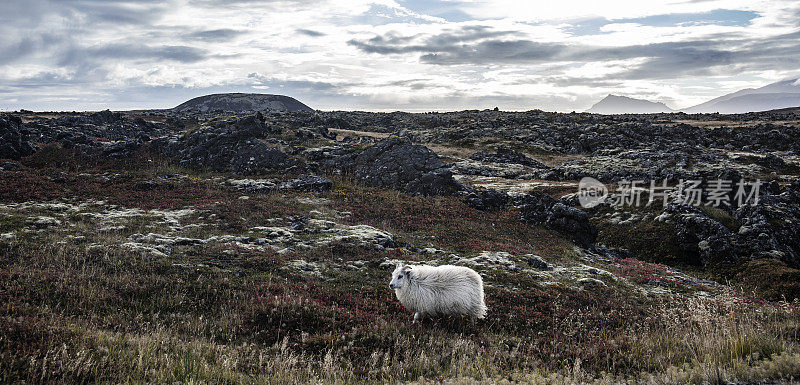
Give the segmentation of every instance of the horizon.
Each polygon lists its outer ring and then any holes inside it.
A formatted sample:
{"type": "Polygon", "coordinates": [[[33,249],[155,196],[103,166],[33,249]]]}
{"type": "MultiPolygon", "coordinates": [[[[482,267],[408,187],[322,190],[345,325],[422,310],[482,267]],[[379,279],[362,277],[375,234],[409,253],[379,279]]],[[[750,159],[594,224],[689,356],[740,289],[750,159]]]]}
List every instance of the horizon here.
{"type": "Polygon", "coordinates": [[[800,75],[800,4],[790,1],[662,1],[643,5],[624,0],[598,4],[587,1],[568,1],[541,7],[541,2],[518,4],[508,1],[359,1],[310,3],[302,0],[255,2],[244,0],[209,1],[203,0],[117,2],[37,0],[11,3],[1,17],[0,31],[6,38],[0,44],[0,110],[75,111],[166,109],[201,95],[234,92],[287,95],[321,111],[438,112],[498,108],[505,111],[583,112],[609,94],[663,103],[677,111],[741,89],[760,87],[800,75]]]}

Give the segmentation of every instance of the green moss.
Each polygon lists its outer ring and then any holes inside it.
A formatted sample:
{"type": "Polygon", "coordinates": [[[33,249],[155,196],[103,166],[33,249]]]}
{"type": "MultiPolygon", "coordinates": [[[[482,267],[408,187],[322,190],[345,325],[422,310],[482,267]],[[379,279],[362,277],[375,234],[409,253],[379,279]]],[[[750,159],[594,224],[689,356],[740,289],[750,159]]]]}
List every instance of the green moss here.
{"type": "Polygon", "coordinates": [[[700,209],[707,215],[711,218],[718,222],[733,232],[738,232],[741,225],[735,218],[725,211],[717,207],[709,206],[700,206],[700,209]]]}
{"type": "Polygon", "coordinates": [[[10,232],[22,229],[25,225],[26,217],[17,215],[0,215],[0,233],[10,232]]]}
{"type": "Polygon", "coordinates": [[[682,265],[686,263],[684,255],[675,238],[676,234],[674,225],[668,223],[655,221],[642,221],[632,226],[599,225],[598,242],[610,246],[628,249],[641,259],[649,261],[674,265],[682,265]]]}
{"type": "Polygon", "coordinates": [[[347,151],[351,153],[359,154],[364,151],[368,148],[372,146],[371,144],[356,144],[358,145],[354,145],[347,148],[347,151]]]}

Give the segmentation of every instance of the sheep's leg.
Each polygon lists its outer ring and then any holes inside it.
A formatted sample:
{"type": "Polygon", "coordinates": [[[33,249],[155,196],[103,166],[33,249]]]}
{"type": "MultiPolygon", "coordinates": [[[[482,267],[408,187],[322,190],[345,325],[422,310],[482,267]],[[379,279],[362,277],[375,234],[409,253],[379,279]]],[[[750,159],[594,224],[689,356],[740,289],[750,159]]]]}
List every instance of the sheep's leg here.
{"type": "Polygon", "coordinates": [[[471,325],[474,329],[476,321],[476,317],[471,316],[470,318],[471,322],[471,325]]]}
{"type": "Polygon", "coordinates": [[[414,324],[415,323],[421,320],[422,316],[419,312],[415,312],[413,319],[414,324]]]}

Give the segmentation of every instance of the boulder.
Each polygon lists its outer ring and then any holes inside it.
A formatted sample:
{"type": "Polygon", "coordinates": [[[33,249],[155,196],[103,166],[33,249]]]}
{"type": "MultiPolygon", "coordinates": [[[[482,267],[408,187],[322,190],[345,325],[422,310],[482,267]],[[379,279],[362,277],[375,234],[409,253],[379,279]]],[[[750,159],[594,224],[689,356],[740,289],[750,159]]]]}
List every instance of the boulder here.
{"type": "Polygon", "coordinates": [[[419,195],[453,195],[468,191],[467,187],[454,180],[451,172],[433,151],[422,145],[416,145],[406,138],[392,136],[358,153],[349,153],[324,161],[325,166],[329,169],[350,173],[362,182],[370,186],[396,189],[419,195]]]}
{"type": "Polygon", "coordinates": [[[589,218],[587,213],[579,209],[569,206],[546,195],[530,195],[525,197],[524,202],[521,208],[520,219],[526,223],[536,225],[543,225],[548,228],[567,236],[577,244],[582,247],[589,247],[596,241],[597,233],[597,229],[589,222],[589,218]]]}
{"type": "Polygon", "coordinates": [[[495,163],[518,164],[534,168],[547,168],[547,166],[542,163],[513,150],[505,147],[501,147],[497,149],[496,153],[482,152],[477,152],[471,155],[469,159],[491,163],[495,163]]]}
{"type": "Polygon", "coordinates": [[[204,127],[181,137],[169,139],[161,139],[153,141],[155,147],[159,147],[164,154],[178,159],[182,165],[197,167],[208,167],[218,171],[228,171],[236,174],[247,175],[262,173],[266,171],[284,171],[297,165],[297,161],[275,147],[266,144],[264,140],[268,135],[281,132],[279,128],[265,126],[262,120],[263,116],[257,114],[231,121],[221,122],[212,127],[204,127]]]}
{"type": "Polygon", "coordinates": [[[553,267],[548,264],[542,257],[536,255],[527,255],[524,259],[526,263],[530,266],[535,269],[548,271],[553,270],[553,267]]]}
{"type": "Polygon", "coordinates": [[[787,163],[783,159],[779,157],[774,154],[770,153],[765,156],[759,163],[761,165],[768,169],[773,170],[781,170],[787,168],[787,163]]]}
{"type": "Polygon", "coordinates": [[[441,196],[456,195],[469,190],[469,188],[458,182],[453,178],[452,173],[449,169],[444,168],[432,171],[423,175],[417,179],[413,180],[406,185],[406,192],[413,195],[436,196],[441,196]]]}
{"type": "Polygon", "coordinates": [[[735,217],[742,224],[736,236],[735,246],[741,254],[755,259],[760,258],[773,258],[781,260],[793,267],[800,267],[800,189],[793,185],[784,192],[777,195],[766,195],[761,197],[758,204],[740,206],[735,213],[735,217]]]}
{"type": "Polygon", "coordinates": [[[109,157],[114,158],[126,158],[131,157],[138,148],[142,145],[142,141],[138,139],[128,140],[120,141],[116,143],[106,146],[103,150],[103,154],[109,157]]]}
{"type": "Polygon", "coordinates": [[[277,148],[271,147],[260,141],[256,140],[251,140],[243,143],[239,146],[238,151],[235,147],[222,148],[220,153],[215,154],[218,156],[206,159],[205,165],[209,165],[218,170],[222,170],[226,169],[231,172],[242,175],[249,175],[261,173],[265,171],[281,171],[291,167],[295,164],[295,161],[277,148]]]}
{"type": "Polygon", "coordinates": [[[297,191],[314,192],[329,192],[332,186],[332,182],[328,177],[308,175],[285,182],[280,185],[280,189],[288,189],[297,191]]]}
{"type": "Polygon", "coordinates": [[[587,247],[595,242],[597,235],[597,230],[589,221],[588,214],[580,209],[568,206],[560,202],[553,206],[549,215],[545,222],[545,226],[568,236],[580,246],[587,247]]]}
{"type": "Polygon", "coordinates": [[[1,161],[3,162],[0,162],[0,171],[15,171],[19,170],[22,166],[18,163],[5,161],[1,161]]]}
{"type": "Polygon", "coordinates": [[[701,263],[705,265],[718,262],[728,262],[735,261],[736,257],[735,251],[732,245],[732,240],[730,230],[720,223],[704,215],[698,214],[685,214],[676,217],[676,240],[690,263],[701,263]]]}
{"type": "Polygon", "coordinates": [[[36,151],[36,147],[29,141],[29,131],[23,127],[21,119],[17,116],[4,114],[0,116],[0,159],[12,159],[17,160],[23,157],[31,155],[36,151]]]}
{"type": "Polygon", "coordinates": [[[408,183],[419,178],[430,172],[444,167],[443,163],[435,153],[422,145],[415,145],[408,138],[390,137],[368,148],[356,156],[353,161],[353,172],[355,176],[367,185],[397,189],[405,189],[408,183]]]}
{"type": "Polygon", "coordinates": [[[468,196],[464,198],[464,202],[468,205],[474,208],[482,211],[486,211],[504,208],[508,205],[512,198],[505,192],[492,189],[487,189],[489,190],[475,191],[471,192],[468,196]]]}

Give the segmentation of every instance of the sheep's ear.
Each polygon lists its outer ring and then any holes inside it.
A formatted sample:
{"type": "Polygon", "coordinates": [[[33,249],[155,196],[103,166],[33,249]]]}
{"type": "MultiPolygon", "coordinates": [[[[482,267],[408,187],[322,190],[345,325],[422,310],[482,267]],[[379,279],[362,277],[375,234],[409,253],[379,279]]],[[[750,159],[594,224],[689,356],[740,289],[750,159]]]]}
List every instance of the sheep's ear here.
{"type": "Polygon", "coordinates": [[[410,278],[412,275],[412,267],[408,265],[404,265],[401,271],[404,273],[408,273],[407,274],[410,278]]]}

